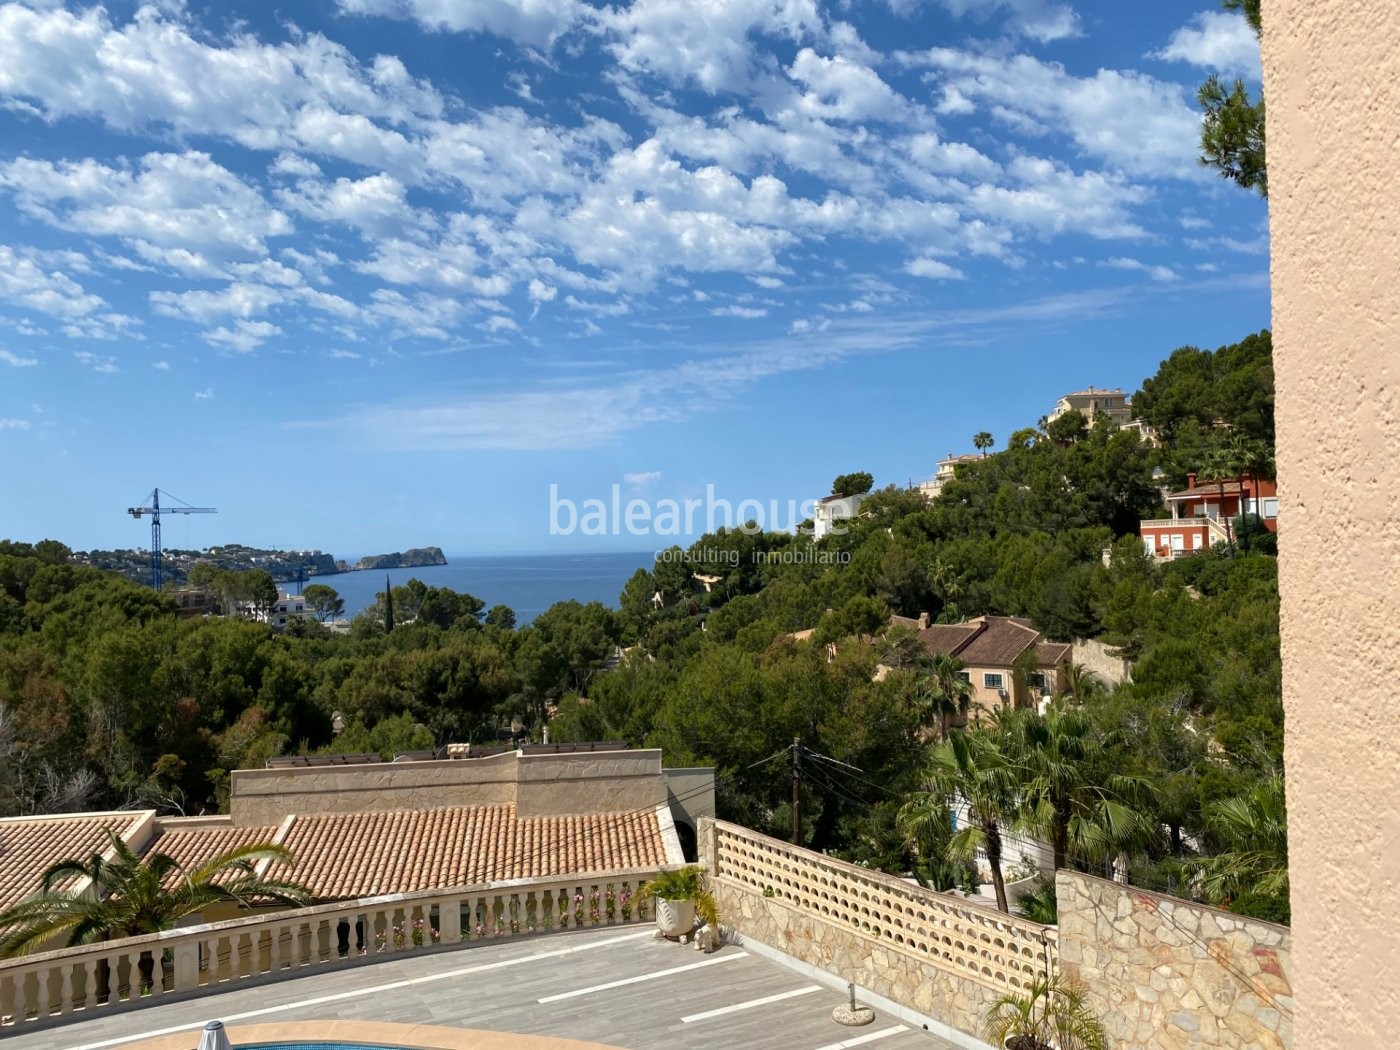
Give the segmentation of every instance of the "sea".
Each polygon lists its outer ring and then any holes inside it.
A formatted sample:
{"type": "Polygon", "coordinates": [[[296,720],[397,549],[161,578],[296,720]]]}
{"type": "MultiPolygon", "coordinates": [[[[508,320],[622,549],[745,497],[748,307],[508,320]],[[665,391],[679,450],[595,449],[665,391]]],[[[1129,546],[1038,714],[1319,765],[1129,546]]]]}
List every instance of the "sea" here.
{"type": "MultiPolygon", "coordinates": [[[[307,582],[323,583],[335,589],[344,601],[347,619],[373,604],[383,590],[386,573],[392,585],[399,586],[414,578],[427,585],[469,593],[485,602],[487,608],[502,603],[515,611],[518,626],[523,626],[556,602],[573,599],[585,604],[595,600],[616,609],[623,586],[638,568],[652,568],[654,551],[639,552],[583,554],[469,556],[446,554],[448,565],[382,570],[369,570],[311,577],[307,582]]],[[[295,584],[278,583],[283,589],[294,590],[295,584]]]]}

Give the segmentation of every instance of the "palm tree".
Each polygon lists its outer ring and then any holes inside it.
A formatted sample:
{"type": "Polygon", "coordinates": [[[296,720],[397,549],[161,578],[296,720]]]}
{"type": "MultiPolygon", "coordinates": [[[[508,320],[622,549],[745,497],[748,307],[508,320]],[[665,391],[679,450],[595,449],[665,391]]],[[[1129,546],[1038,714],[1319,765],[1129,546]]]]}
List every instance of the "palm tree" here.
{"type": "Polygon", "coordinates": [[[1064,666],[1067,684],[1066,694],[1073,697],[1075,701],[1081,704],[1103,692],[1103,685],[1094,672],[1082,664],[1066,662],[1064,666]]]}
{"type": "MultiPolygon", "coordinates": [[[[66,947],[153,933],[173,928],[181,918],[201,911],[218,902],[233,902],[245,907],[271,902],[297,907],[314,903],[310,891],[295,882],[258,876],[254,862],[270,860],[292,867],[295,859],[284,846],[255,843],[223,852],[196,868],[188,871],[166,853],[153,852],[143,859],[115,834],[109,831],[110,857],[94,852],[87,860],[69,859],[54,864],[43,873],[40,891],[0,913],[0,959],[24,955],[56,936],[67,935],[66,947]],[[59,885],[74,878],[87,881],[77,889],[57,889],[59,885]]],[[[143,989],[151,987],[154,959],[150,952],[142,952],[139,965],[143,989]]]]}
{"type": "MultiPolygon", "coordinates": [[[[1225,482],[1232,480],[1236,481],[1241,515],[1243,511],[1243,482],[1240,477],[1244,472],[1244,465],[1237,442],[1233,439],[1207,453],[1202,466],[1201,475],[1204,479],[1217,482],[1220,488],[1222,513],[1225,509],[1224,504],[1225,482]]],[[[1234,516],[1224,512],[1228,544],[1232,553],[1234,548],[1232,520],[1234,516]]]]}
{"type": "Polygon", "coordinates": [[[1058,975],[1052,978],[1036,978],[1024,995],[1008,993],[994,1000],[987,1009],[985,1020],[985,1035],[995,1046],[1015,1050],[1105,1050],[1106,1040],[1102,1026],[1089,1009],[1085,986],[1058,975]]]}
{"type": "Polygon", "coordinates": [[[955,735],[932,748],[918,788],[904,803],[897,814],[897,825],[910,843],[936,835],[948,825],[950,808],[961,803],[967,806],[968,823],[953,834],[946,847],[947,860],[973,861],[980,852],[987,857],[999,910],[1010,913],[1002,869],[1003,830],[1014,820],[1016,809],[1012,770],[989,732],[979,730],[955,735]]]}
{"type": "Polygon", "coordinates": [[[963,676],[964,665],[961,660],[947,653],[937,653],[919,658],[916,671],[916,702],[921,727],[931,727],[937,719],[940,740],[947,740],[951,721],[955,717],[965,721],[973,693],[973,688],[969,680],[963,676]]]}
{"type": "MultiPolygon", "coordinates": [[[[1272,479],[1275,469],[1273,452],[1266,444],[1243,434],[1237,433],[1232,435],[1226,446],[1231,459],[1240,469],[1241,474],[1249,477],[1255,501],[1255,512],[1262,521],[1262,499],[1259,488],[1261,478],[1272,479]]],[[[1240,500],[1240,512],[1242,519],[1245,512],[1243,498],[1240,500]]]]}
{"type": "Polygon", "coordinates": [[[985,431],[981,431],[974,435],[972,440],[974,447],[982,453],[984,459],[987,453],[986,450],[992,447],[994,443],[993,435],[989,432],[985,431]]]}
{"type": "Polygon", "coordinates": [[[1004,712],[997,725],[1016,777],[1021,806],[1018,826],[1051,842],[1055,869],[1066,867],[1070,851],[1084,861],[1100,862],[1146,843],[1157,831],[1145,811],[1155,792],[1146,777],[1113,772],[1104,741],[1086,710],[1055,700],[1042,716],[1031,710],[1004,712]]]}
{"type": "Polygon", "coordinates": [[[1276,773],[1252,787],[1246,794],[1209,804],[1205,812],[1205,826],[1227,847],[1220,854],[1200,861],[1201,889],[1212,903],[1227,904],[1238,896],[1246,894],[1287,899],[1289,894],[1286,806],[1283,778],[1276,773]]]}

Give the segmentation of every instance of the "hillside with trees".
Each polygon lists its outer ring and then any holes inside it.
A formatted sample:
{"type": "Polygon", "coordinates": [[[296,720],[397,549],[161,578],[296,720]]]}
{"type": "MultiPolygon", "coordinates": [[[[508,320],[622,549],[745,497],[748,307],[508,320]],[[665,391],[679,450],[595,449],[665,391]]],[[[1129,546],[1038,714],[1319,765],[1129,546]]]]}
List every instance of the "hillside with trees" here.
{"type": "MultiPolygon", "coordinates": [[[[1287,893],[1277,880],[1283,837],[1277,571],[1271,545],[1247,519],[1236,522],[1237,542],[1163,564],[1151,560],[1136,533],[1138,519],[1163,516],[1163,488],[1185,471],[1268,475],[1272,468],[1273,390],[1268,331],[1214,351],[1183,348],[1170,355],[1133,400],[1163,444],[1071,411],[1044,428],[1017,430],[999,452],[986,432],[976,435],[981,457],[963,461],[935,499],[895,486],[873,490],[844,531],[814,543],[810,537],[730,528],[668,551],[626,583],[616,608],[562,601],[522,628],[509,609],[414,580],[393,589],[337,636],[310,619],[279,635],[263,624],[223,618],[177,619],[170,599],[73,560],[61,543],[0,543],[0,814],[139,805],[192,813],[224,805],[229,772],[283,753],[410,749],[550,727],[551,739],[618,739],[664,750],[668,765],[716,765],[720,815],[786,838],[791,824],[788,749],[795,737],[814,753],[802,815],[803,844],[945,888],[968,880],[968,860],[992,840],[1034,837],[1053,843],[1059,862],[1101,872],[1124,864],[1134,881],[1286,919],[1287,893]],[[1047,714],[1019,710],[988,726],[949,730],[960,702],[957,667],[926,654],[909,628],[889,626],[891,614],[952,624],[984,613],[1028,618],[1050,639],[1098,639],[1132,661],[1132,680],[1113,688],[1081,672],[1047,714]],[[953,790],[979,797],[980,831],[957,839],[940,819],[953,790]]],[[[837,478],[834,493],[872,488],[861,471],[837,478]]],[[[251,581],[225,577],[231,593],[251,581]]]]}

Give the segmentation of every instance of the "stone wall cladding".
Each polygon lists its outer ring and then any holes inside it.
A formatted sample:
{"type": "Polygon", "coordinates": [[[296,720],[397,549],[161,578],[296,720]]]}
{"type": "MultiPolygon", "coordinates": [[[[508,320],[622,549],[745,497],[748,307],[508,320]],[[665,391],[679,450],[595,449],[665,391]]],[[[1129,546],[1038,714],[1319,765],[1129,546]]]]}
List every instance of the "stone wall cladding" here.
{"type": "Polygon", "coordinates": [[[888,876],[790,846],[736,826],[706,819],[700,827],[701,862],[712,874],[711,883],[723,924],[743,937],[753,939],[974,1037],[980,1036],[985,1007],[1002,994],[1021,991],[1055,962],[1055,930],[991,910],[968,905],[888,876]]]}
{"type": "Polygon", "coordinates": [[[1058,874],[1060,972],[1083,981],[1113,1047],[1176,1050],[1192,1047],[1268,1050],[1291,1047],[1293,1007],[1289,932],[1287,928],[1084,875],[1063,871],[1058,874]]]}

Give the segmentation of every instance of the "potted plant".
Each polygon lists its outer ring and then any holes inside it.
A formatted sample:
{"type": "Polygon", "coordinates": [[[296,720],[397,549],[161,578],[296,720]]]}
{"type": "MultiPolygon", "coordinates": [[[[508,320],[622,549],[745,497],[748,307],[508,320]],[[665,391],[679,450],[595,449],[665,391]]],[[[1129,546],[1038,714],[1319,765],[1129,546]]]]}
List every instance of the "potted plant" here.
{"type": "Polygon", "coordinates": [[[690,934],[694,928],[697,915],[706,924],[717,928],[719,921],[715,900],[707,888],[705,868],[692,865],[673,870],[663,871],[642,886],[638,892],[643,899],[650,898],[655,901],[655,915],[658,928],[665,937],[678,937],[690,934]]]}
{"type": "Polygon", "coordinates": [[[1087,990],[1083,985],[1058,976],[1047,979],[1038,977],[1024,995],[1009,994],[998,997],[986,1010],[985,1033],[993,1045],[1011,1050],[1106,1050],[1106,1040],[1102,1026],[1087,1007],[1087,990]]]}

